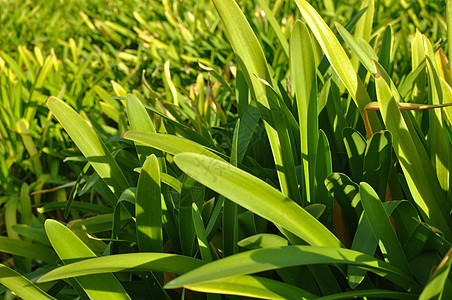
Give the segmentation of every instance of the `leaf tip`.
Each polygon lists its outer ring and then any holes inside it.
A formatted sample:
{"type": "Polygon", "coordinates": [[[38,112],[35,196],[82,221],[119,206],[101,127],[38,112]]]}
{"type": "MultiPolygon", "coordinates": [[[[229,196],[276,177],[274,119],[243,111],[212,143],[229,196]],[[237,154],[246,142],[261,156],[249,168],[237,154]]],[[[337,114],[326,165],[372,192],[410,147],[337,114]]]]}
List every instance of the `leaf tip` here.
{"type": "Polygon", "coordinates": [[[45,103],[47,107],[49,102],[49,101],[52,97],[53,96],[49,96],[46,101],[45,103]]]}
{"type": "Polygon", "coordinates": [[[120,136],[120,138],[127,138],[127,135],[130,131],[131,130],[127,131],[120,136]]]}

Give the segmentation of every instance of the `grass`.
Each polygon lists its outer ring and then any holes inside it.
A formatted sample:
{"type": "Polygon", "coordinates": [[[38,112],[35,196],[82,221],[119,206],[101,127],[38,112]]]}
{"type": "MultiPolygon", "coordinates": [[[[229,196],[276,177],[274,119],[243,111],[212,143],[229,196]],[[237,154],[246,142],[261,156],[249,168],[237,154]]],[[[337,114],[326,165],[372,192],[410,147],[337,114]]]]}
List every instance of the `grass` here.
{"type": "Polygon", "coordinates": [[[348,298],[449,299],[452,237],[451,202],[451,127],[452,79],[448,60],[449,2],[365,1],[351,5],[343,1],[238,1],[231,0],[167,1],[57,1],[47,4],[29,0],[18,6],[12,1],[2,1],[0,20],[0,203],[0,299],[185,299],[237,299],[245,297],[265,299],[343,299],[348,298]]]}

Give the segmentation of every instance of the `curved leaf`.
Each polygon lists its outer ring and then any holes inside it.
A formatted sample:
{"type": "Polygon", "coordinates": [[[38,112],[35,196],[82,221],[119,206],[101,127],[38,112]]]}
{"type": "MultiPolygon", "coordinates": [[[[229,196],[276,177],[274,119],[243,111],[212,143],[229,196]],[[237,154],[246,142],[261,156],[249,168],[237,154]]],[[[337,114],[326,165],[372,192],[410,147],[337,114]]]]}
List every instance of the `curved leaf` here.
{"type": "Polygon", "coordinates": [[[38,282],[45,282],[74,277],[97,274],[127,271],[146,271],[165,272],[177,274],[182,274],[204,265],[203,261],[190,257],[173,254],[163,253],[129,253],[92,258],[81,261],[72,263],[53,270],[40,277],[38,282]]]}
{"type": "Polygon", "coordinates": [[[47,101],[47,106],[57,119],[83,154],[91,164],[98,174],[115,194],[118,198],[122,191],[130,186],[119,166],[105,145],[96,134],[94,130],[89,126],[87,122],[68,105],[58,98],[50,97],[47,101]]]}
{"type": "MultiPolygon", "coordinates": [[[[85,260],[87,258],[96,257],[94,253],[73,233],[66,227],[60,223],[54,220],[48,219],[45,223],[45,227],[49,240],[60,258],[65,264],[72,262],[85,260]]],[[[102,275],[80,277],[75,279],[90,297],[92,299],[130,299],[130,298],[122,286],[113,274],[100,274],[102,275]]]]}
{"type": "Polygon", "coordinates": [[[391,281],[407,290],[419,290],[419,285],[409,277],[396,268],[389,264],[359,252],[341,248],[335,248],[311,246],[287,246],[283,247],[267,248],[248,251],[231,256],[225,258],[205,265],[178,277],[167,284],[165,288],[177,288],[224,278],[240,275],[248,274],[281,268],[300,265],[325,264],[346,264],[355,265],[370,271],[391,281]]]}
{"type": "Polygon", "coordinates": [[[290,199],[268,184],[244,171],[237,168],[227,163],[203,155],[192,153],[182,153],[175,156],[175,162],[186,174],[208,187],[214,190],[232,201],[257,214],[292,232],[307,242],[313,245],[320,245],[334,247],[342,247],[341,243],[331,232],[309,213],[290,199]]]}
{"type": "Polygon", "coordinates": [[[55,299],[43,291],[41,289],[26,278],[17,272],[7,267],[0,263],[0,283],[12,291],[18,296],[23,299],[29,299],[44,300],[55,299]]]}

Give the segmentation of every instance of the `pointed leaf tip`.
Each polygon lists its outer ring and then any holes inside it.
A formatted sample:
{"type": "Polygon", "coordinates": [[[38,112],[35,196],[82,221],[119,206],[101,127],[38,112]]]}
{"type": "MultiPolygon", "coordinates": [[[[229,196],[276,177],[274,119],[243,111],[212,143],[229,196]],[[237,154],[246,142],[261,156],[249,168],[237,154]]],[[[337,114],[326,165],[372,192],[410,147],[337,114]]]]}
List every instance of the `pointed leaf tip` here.
{"type": "Polygon", "coordinates": [[[120,138],[126,138],[126,136],[130,131],[131,130],[127,131],[120,136],[120,138]]]}

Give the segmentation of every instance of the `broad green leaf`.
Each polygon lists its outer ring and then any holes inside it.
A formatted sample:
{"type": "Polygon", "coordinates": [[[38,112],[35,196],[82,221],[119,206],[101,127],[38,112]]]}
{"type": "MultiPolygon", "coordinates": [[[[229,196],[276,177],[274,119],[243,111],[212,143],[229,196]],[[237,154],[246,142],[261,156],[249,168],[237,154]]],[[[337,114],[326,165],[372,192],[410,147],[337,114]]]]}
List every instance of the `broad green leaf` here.
{"type": "Polygon", "coordinates": [[[301,153],[303,176],[303,183],[302,187],[303,193],[303,199],[306,203],[310,203],[314,202],[316,198],[315,191],[315,177],[318,136],[317,99],[316,69],[310,34],[306,26],[302,22],[298,21],[294,25],[290,41],[290,63],[291,79],[295,92],[297,103],[301,140],[301,153]]]}
{"type": "Polygon", "coordinates": [[[87,259],[62,266],[51,271],[39,278],[38,282],[45,282],[74,277],[89,275],[127,271],[142,271],[165,272],[177,274],[182,274],[206,264],[203,261],[190,257],[166,253],[128,253],[126,254],[120,254],[87,259]]]}
{"type": "Polygon", "coordinates": [[[391,281],[405,289],[416,291],[420,288],[418,284],[398,269],[389,264],[362,253],[347,249],[312,246],[286,246],[284,247],[266,248],[248,251],[215,261],[198,268],[175,279],[166,284],[165,288],[175,288],[197,284],[219,279],[276,269],[290,266],[320,264],[346,264],[355,265],[370,271],[391,281]]]}
{"type": "MultiPolygon", "coordinates": [[[[156,132],[155,127],[144,106],[142,102],[134,95],[128,93],[126,100],[126,104],[127,114],[131,130],[140,130],[147,131],[156,132]]],[[[137,150],[141,163],[144,163],[146,156],[152,153],[148,148],[138,144],[136,146],[137,150]]]]}
{"type": "Polygon", "coordinates": [[[227,163],[203,155],[192,153],[182,153],[175,156],[175,162],[186,174],[241,206],[262,217],[269,220],[295,234],[310,244],[327,246],[342,247],[340,241],[326,228],[318,221],[301,207],[277,190],[261,180],[227,163]]]}
{"type": "Polygon", "coordinates": [[[0,283],[9,289],[15,294],[19,297],[23,299],[29,299],[44,300],[55,299],[46,293],[33,283],[29,280],[17,272],[7,267],[0,263],[0,283]]]}
{"type": "Polygon", "coordinates": [[[444,195],[438,182],[434,171],[426,154],[424,149],[415,147],[421,143],[415,143],[406,123],[399,109],[389,86],[381,76],[377,75],[375,80],[377,96],[384,123],[393,136],[393,148],[398,158],[412,195],[422,214],[430,223],[442,231],[448,238],[452,238],[450,217],[443,214],[444,210],[440,208],[440,203],[443,203],[444,195]]]}
{"type": "MultiPolygon", "coordinates": [[[[51,243],[61,260],[66,264],[78,261],[83,261],[88,258],[96,257],[92,250],[85,245],[79,238],[66,227],[57,221],[49,219],[45,223],[46,232],[51,243]]],[[[86,293],[93,299],[130,299],[130,298],[120,283],[113,274],[101,274],[103,275],[87,276],[76,278],[77,282],[81,285],[86,293]]]]}
{"type": "Polygon", "coordinates": [[[163,252],[162,212],[162,204],[160,184],[160,171],[158,162],[155,155],[151,155],[145,160],[138,181],[136,195],[135,216],[136,220],[137,240],[138,246],[141,252],[163,252]]]}
{"type": "Polygon", "coordinates": [[[166,134],[162,134],[145,131],[134,131],[136,130],[127,132],[121,137],[131,140],[135,141],[140,143],[160,150],[175,155],[179,153],[185,152],[189,152],[198,153],[212,157],[221,160],[223,159],[214,153],[208,148],[192,141],[187,139],[171,135],[166,134]]]}
{"type": "Polygon", "coordinates": [[[294,286],[274,280],[262,277],[242,275],[199,284],[189,285],[184,288],[200,292],[211,293],[215,293],[227,295],[233,295],[247,297],[252,297],[262,299],[291,299],[295,300],[304,299],[312,299],[317,296],[294,286]]]}
{"type": "Polygon", "coordinates": [[[402,247],[398,239],[381,201],[377,194],[367,182],[360,182],[360,191],[361,201],[367,218],[371,226],[373,232],[379,243],[379,245],[384,257],[392,264],[407,274],[411,274],[410,268],[402,247]]]}
{"type": "Polygon", "coordinates": [[[47,101],[47,106],[64,128],[74,142],[99,175],[114,193],[118,198],[122,191],[130,186],[119,166],[105,145],[96,134],[94,130],[89,126],[87,122],[68,105],[62,101],[54,97],[50,97],[47,101]]]}

